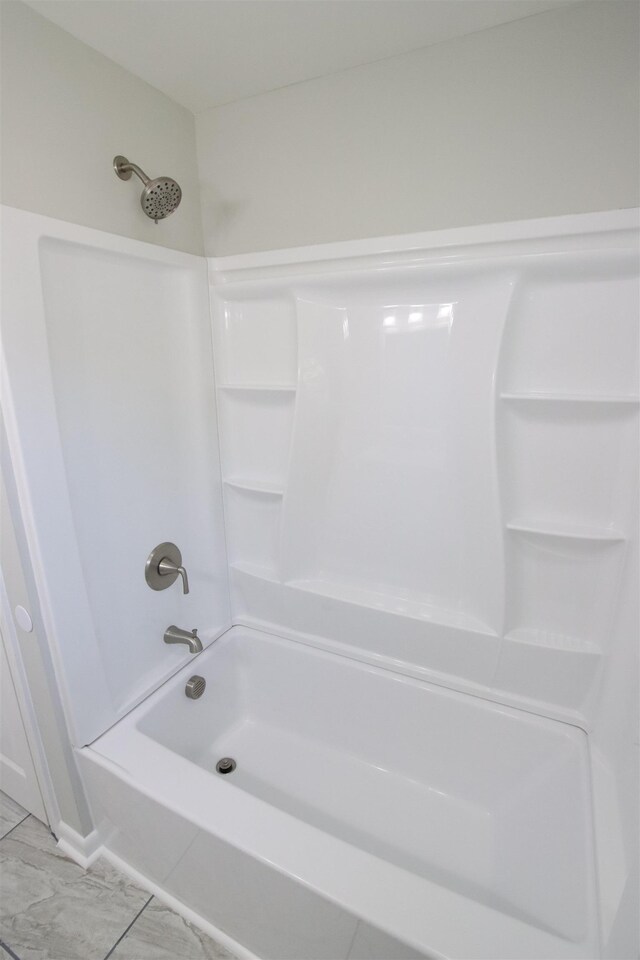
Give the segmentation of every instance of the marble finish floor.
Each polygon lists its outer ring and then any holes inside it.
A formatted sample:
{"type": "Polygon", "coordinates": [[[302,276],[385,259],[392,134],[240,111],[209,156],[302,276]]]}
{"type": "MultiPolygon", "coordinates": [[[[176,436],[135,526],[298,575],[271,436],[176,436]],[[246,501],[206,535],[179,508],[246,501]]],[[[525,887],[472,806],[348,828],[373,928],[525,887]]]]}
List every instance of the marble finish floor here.
{"type": "Polygon", "coordinates": [[[98,860],[87,872],[62,854],[48,828],[0,791],[0,960],[146,960],[234,960],[231,953],[103,861],[98,860]]]}

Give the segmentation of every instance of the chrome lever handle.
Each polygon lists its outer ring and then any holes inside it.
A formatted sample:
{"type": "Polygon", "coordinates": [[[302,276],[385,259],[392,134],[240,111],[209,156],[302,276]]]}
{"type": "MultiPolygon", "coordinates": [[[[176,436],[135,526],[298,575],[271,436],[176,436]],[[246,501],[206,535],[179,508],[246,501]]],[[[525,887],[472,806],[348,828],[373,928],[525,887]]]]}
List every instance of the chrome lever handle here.
{"type": "Polygon", "coordinates": [[[178,575],[182,578],[183,592],[185,595],[189,593],[189,583],[186,569],[182,565],[178,565],[165,556],[158,564],[158,571],[161,576],[174,575],[178,575]]]}

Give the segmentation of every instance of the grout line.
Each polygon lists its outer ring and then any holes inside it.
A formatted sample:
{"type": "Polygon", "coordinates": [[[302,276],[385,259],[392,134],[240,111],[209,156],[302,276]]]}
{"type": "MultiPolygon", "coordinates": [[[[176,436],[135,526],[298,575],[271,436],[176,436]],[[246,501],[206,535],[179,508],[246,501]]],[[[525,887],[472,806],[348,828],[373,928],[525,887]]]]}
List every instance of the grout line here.
{"type": "Polygon", "coordinates": [[[15,960],[21,960],[18,956],[4,941],[0,940],[0,947],[5,950],[8,955],[15,960]]]}
{"type": "Polygon", "coordinates": [[[0,843],[7,837],[19,826],[27,819],[32,815],[28,813],[24,817],[4,834],[0,839],[0,843]]]}
{"type": "Polygon", "coordinates": [[[151,895],[127,927],[105,956],[104,960],[108,960],[112,955],[119,944],[129,932],[139,917],[149,904],[153,898],[151,895]]]}
{"type": "Polygon", "coordinates": [[[359,931],[362,923],[361,919],[356,919],[356,924],[354,932],[349,945],[346,957],[349,960],[359,931]]]}

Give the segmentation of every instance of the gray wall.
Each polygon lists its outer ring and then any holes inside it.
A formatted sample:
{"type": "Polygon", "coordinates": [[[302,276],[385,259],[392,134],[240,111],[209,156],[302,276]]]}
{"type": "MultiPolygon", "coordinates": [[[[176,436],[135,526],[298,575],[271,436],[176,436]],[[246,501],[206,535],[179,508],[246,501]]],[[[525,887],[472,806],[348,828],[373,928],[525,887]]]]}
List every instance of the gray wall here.
{"type": "Polygon", "coordinates": [[[1,200],[5,204],[68,221],[194,253],[202,253],[202,235],[195,147],[194,119],[191,113],[124,69],[71,36],[17,0],[1,2],[2,155],[1,200]],[[138,203],[142,185],[137,179],[123,184],[113,173],[111,165],[114,154],[124,154],[153,177],[165,174],[178,179],[184,192],[181,207],[167,220],[156,225],[144,215],[138,203]]]}
{"type": "Polygon", "coordinates": [[[292,86],[207,111],[196,118],[206,253],[219,255],[473,224],[638,206],[638,29],[639,3],[609,0],[568,6],[425,49],[292,86]]]}
{"type": "Polygon", "coordinates": [[[193,253],[203,253],[200,208],[204,219],[204,252],[217,255],[524,218],[638,205],[639,3],[629,0],[579,3],[434,46],[206,111],[195,118],[185,109],[16,0],[0,3],[2,22],[2,203],[193,253]],[[120,183],[111,171],[111,158],[121,151],[154,176],[164,173],[178,178],[185,194],[180,209],[157,227],[139,210],[139,182],[120,183]],[[196,169],[194,125],[197,130],[200,185],[196,169]]]}

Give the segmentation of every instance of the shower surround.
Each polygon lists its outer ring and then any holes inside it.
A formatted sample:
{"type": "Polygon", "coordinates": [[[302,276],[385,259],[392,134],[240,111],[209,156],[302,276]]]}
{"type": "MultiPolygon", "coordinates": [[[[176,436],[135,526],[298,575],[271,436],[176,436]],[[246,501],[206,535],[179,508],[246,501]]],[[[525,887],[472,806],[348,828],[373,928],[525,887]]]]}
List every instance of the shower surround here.
{"type": "Polygon", "coordinates": [[[633,869],[637,835],[637,632],[638,232],[636,211],[570,217],[210,260],[207,277],[204,260],[9,209],[5,212],[16,276],[10,278],[5,325],[8,427],[34,564],[68,720],[97,828],[85,841],[61,828],[65,848],[82,860],[101,852],[250,952],[267,957],[549,957],[608,958],[634,956],[633,869]],[[164,539],[180,545],[192,593],[150,592],[144,581],[144,559],[164,539]],[[161,643],[168,623],[197,627],[207,650],[197,658],[161,643]],[[194,672],[208,679],[202,699],[187,700],[183,686],[194,672]],[[214,764],[228,754],[238,761],[233,775],[220,777],[214,764]]]}

